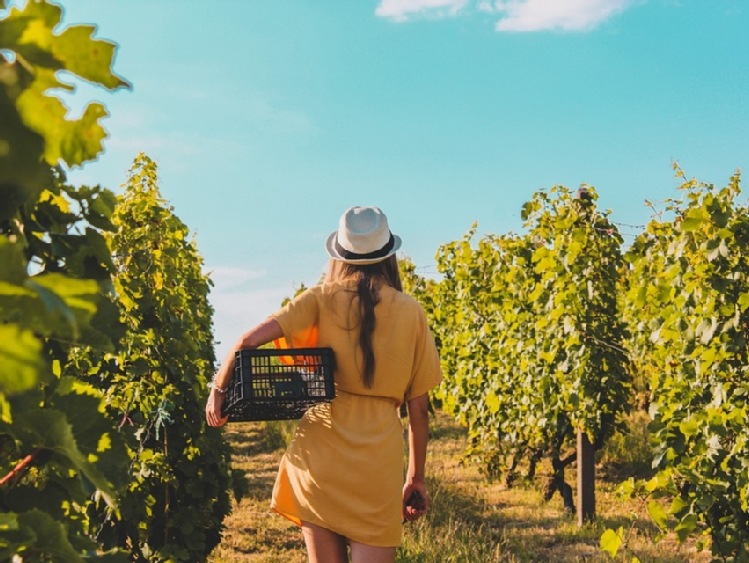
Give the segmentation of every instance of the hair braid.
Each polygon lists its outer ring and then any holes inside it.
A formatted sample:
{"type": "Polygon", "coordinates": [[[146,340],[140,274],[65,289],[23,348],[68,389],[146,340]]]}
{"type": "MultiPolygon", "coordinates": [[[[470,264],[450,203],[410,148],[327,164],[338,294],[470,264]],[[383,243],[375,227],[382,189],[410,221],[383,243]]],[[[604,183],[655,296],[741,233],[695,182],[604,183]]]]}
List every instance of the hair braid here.
{"type": "Polygon", "coordinates": [[[375,306],[380,302],[379,285],[382,281],[398,291],[403,291],[397,260],[394,255],[376,264],[358,266],[334,260],[330,261],[326,278],[328,282],[352,279],[357,280],[356,295],[358,299],[359,328],[358,342],[363,360],[362,380],[366,387],[371,388],[374,383],[375,359],[373,341],[373,335],[375,327],[375,306]]]}
{"type": "Polygon", "coordinates": [[[373,384],[375,361],[372,339],[376,321],[374,311],[376,305],[379,301],[379,294],[374,279],[370,272],[366,271],[362,271],[358,282],[357,291],[359,299],[360,321],[359,343],[363,358],[364,363],[362,377],[364,383],[366,387],[371,388],[373,384]]]}

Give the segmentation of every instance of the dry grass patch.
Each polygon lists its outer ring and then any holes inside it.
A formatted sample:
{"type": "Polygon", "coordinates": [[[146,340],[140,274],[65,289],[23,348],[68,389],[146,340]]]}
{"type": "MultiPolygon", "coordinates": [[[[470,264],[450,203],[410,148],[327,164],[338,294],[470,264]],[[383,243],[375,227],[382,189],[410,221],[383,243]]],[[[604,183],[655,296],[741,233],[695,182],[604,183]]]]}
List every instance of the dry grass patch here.
{"type": "Polygon", "coordinates": [[[279,461],[285,445],[276,425],[261,423],[237,423],[227,426],[227,434],[233,446],[233,467],[244,472],[247,480],[247,492],[240,502],[235,504],[232,514],[225,520],[226,529],[221,543],[211,554],[209,561],[215,563],[246,561],[270,563],[303,563],[307,560],[303,541],[297,527],[269,510],[270,497],[279,461]]]}
{"type": "MultiPolygon", "coordinates": [[[[633,553],[644,562],[674,563],[710,561],[709,555],[696,553],[691,543],[680,545],[670,536],[653,544],[657,531],[649,522],[646,507],[633,502],[623,502],[614,494],[615,484],[601,478],[596,484],[598,522],[579,528],[573,516],[565,515],[559,495],[544,503],[541,491],[534,484],[507,489],[499,483],[487,482],[476,466],[462,464],[461,458],[466,446],[465,431],[440,412],[433,419],[428,464],[429,485],[432,507],[427,517],[406,525],[403,544],[398,553],[399,563],[494,562],[611,562],[611,558],[599,549],[600,536],[606,527],[629,529],[634,514],[638,515],[638,524],[630,533],[629,545],[632,551],[617,557],[617,561],[631,561],[633,553]]],[[[245,423],[230,425],[227,431],[234,447],[233,465],[247,475],[249,491],[225,522],[227,527],[221,544],[209,558],[209,562],[253,561],[271,563],[299,563],[307,561],[300,530],[269,510],[270,497],[279,460],[295,423],[245,423]]],[[[570,466],[566,481],[575,486],[575,469],[570,466]]]]}

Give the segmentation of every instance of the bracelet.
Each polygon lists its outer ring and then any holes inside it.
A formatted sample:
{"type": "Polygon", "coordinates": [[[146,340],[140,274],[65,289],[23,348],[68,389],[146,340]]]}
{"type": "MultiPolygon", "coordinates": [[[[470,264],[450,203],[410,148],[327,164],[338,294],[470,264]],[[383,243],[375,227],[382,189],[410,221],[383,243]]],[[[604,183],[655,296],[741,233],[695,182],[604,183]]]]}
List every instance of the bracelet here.
{"type": "Polygon", "coordinates": [[[223,389],[216,384],[215,375],[211,382],[211,387],[217,392],[222,395],[226,394],[228,387],[223,389]]]}

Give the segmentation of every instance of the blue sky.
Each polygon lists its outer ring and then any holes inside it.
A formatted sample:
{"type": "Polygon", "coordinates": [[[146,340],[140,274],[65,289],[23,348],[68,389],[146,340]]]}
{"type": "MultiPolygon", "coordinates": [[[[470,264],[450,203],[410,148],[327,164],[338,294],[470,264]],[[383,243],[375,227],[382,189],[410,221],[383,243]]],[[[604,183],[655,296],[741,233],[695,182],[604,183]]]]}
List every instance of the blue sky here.
{"type": "Polygon", "coordinates": [[[434,255],[441,244],[460,238],[475,220],[481,234],[521,231],[520,208],[536,191],[561,184],[575,190],[582,182],[594,185],[624,233],[635,233],[650,217],[644,201],[678,196],[671,164],[677,160],[688,175],[723,186],[734,171],[749,165],[749,3],[744,0],[371,0],[367,1],[321,0],[66,0],[65,23],[97,23],[97,36],[120,44],[114,70],[133,84],[133,90],[110,93],[82,85],[69,101],[73,113],[81,100],[98,99],[108,106],[106,153],[70,176],[77,183],[99,183],[118,191],[137,152],[144,151],[159,164],[161,192],[193,232],[216,285],[212,294],[219,356],[248,327],[266,316],[301,283],[314,284],[327,263],[323,244],[344,209],[352,205],[378,205],[388,214],[393,231],[403,236],[403,249],[427,276],[435,272],[434,255]]]}

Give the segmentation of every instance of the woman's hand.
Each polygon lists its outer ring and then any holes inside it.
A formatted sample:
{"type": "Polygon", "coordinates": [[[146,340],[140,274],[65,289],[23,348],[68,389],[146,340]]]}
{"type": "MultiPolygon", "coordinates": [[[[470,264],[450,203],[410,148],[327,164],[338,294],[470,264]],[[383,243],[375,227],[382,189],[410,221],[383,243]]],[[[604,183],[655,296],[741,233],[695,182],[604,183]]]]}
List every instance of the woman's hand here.
{"type": "Polygon", "coordinates": [[[413,521],[423,515],[429,507],[429,499],[426,492],[425,479],[425,471],[426,453],[428,438],[429,415],[428,410],[428,396],[424,394],[408,400],[409,426],[409,461],[405,485],[403,490],[402,507],[403,521],[413,521]]]}
{"type": "Polygon", "coordinates": [[[425,514],[429,506],[429,500],[424,482],[419,481],[415,482],[406,483],[403,490],[402,511],[402,518],[403,522],[409,521],[413,521],[425,514]]]}
{"type": "MultiPolygon", "coordinates": [[[[235,354],[239,350],[246,348],[252,349],[282,337],[283,333],[281,327],[274,318],[270,317],[245,333],[227,354],[225,360],[213,380],[213,385],[226,389],[231,383],[232,375],[234,371],[235,354]]],[[[209,425],[215,427],[223,426],[228,421],[228,417],[221,417],[221,410],[226,394],[218,392],[216,387],[212,387],[206,406],[206,420],[209,425]]]]}
{"type": "Polygon", "coordinates": [[[208,424],[213,427],[219,427],[224,425],[227,421],[229,417],[221,417],[221,410],[224,399],[224,394],[218,392],[214,386],[211,391],[206,406],[206,419],[208,424]]]}

